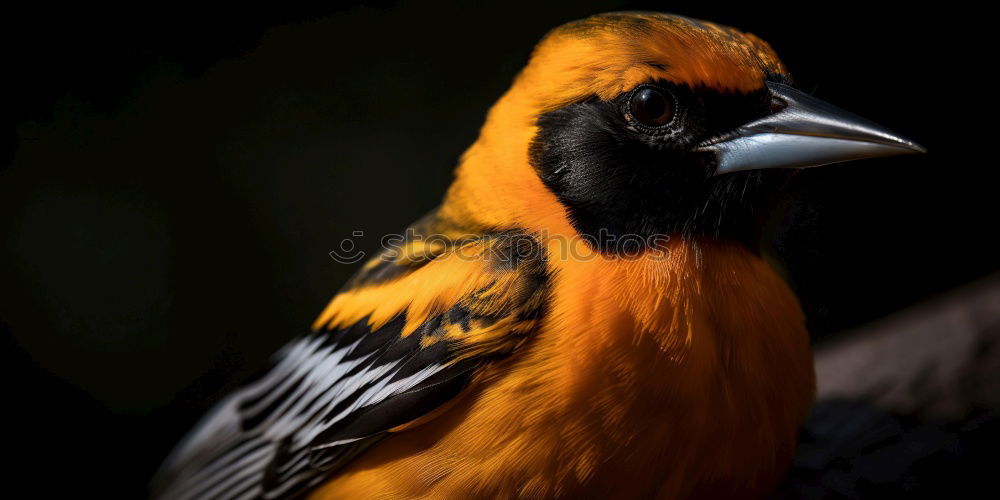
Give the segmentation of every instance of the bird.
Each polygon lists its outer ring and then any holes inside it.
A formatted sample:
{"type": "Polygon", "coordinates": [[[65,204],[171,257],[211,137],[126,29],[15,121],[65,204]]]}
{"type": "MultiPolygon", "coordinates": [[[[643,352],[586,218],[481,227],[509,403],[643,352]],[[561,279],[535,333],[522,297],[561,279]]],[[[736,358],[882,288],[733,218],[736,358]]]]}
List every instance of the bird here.
{"type": "Polygon", "coordinates": [[[649,12],[599,14],[557,27],[543,37],[507,92],[490,108],[476,141],[462,154],[442,203],[360,267],[305,333],[280,350],[268,371],[221,401],[168,456],[153,484],[155,498],[759,498],[774,490],[788,469],[815,395],[814,369],[803,312],[792,290],[759,249],[762,221],[779,191],[799,169],[859,159],[925,151],[920,145],[797,89],[786,67],[766,42],[741,30],[681,16],[649,12]]]}

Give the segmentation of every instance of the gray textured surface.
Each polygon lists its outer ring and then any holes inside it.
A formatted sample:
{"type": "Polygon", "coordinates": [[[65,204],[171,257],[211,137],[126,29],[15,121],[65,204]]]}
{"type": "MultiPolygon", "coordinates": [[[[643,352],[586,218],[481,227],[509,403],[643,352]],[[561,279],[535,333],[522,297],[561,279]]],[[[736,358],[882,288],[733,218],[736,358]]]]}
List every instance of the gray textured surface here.
{"type": "Polygon", "coordinates": [[[993,477],[1000,468],[1000,455],[996,452],[1000,439],[1000,275],[996,275],[852,332],[815,349],[819,399],[803,429],[795,463],[777,497],[803,499],[854,498],[995,498],[993,477]]]}
{"type": "Polygon", "coordinates": [[[816,368],[819,400],[861,399],[892,412],[928,418],[951,419],[962,418],[975,408],[1000,408],[1000,275],[994,275],[941,298],[909,309],[850,333],[830,344],[816,349],[816,368]]]}

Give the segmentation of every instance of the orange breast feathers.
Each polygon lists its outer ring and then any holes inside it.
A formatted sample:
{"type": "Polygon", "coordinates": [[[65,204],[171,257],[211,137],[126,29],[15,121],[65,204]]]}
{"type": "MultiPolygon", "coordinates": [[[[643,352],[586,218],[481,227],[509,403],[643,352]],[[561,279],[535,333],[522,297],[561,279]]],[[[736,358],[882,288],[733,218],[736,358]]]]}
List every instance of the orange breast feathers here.
{"type": "Polygon", "coordinates": [[[659,254],[629,261],[602,257],[581,247],[571,261],[558,258],[566,242],[549,241],[549,262],[555,270],[550,308],[531,341],[509,357],[483,371],[459,399],[426,424],[392,435],[313,493],[315,498],[422,497],[426,498],[596,496],[672,498],[704,494],[751,497],[773,486],[792,458],[799,423],[805,418],[813,396],[813,372],[802,314],[792,292],[761,258],[738,246],[705,241],[670,241],[659,254]]]}

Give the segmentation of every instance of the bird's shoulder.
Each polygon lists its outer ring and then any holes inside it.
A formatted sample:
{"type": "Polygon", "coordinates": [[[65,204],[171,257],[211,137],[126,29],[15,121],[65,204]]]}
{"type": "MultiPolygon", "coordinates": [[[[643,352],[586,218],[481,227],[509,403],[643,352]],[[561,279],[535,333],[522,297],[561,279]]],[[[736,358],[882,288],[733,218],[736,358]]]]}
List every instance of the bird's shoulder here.
{"type": "Polygon", "coordinates": [[[530,336],[543,316],[548,294],[548,278],[542,248],[530,234],[514,229],[490,230],[459,225],[431,213],[384,246],[333,299],[314,324],[313,332],[290,343],[276,357],[271,371],[222,402],[176,450],[165,466],[167,497],[222,495],[226,498],[287,495],[317,484],[390,432],[400,431],[456,397],[484,366],[511,353],[530,336]]]}

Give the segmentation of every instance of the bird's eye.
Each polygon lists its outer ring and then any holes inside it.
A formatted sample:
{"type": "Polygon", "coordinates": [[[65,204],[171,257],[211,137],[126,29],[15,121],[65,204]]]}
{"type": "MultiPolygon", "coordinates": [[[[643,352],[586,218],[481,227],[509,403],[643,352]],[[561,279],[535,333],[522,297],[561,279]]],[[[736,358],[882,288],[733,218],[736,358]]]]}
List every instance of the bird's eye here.
{"type": "Polygon", "coordinates": [[[640,123],[648,127],[659,127],[670,122],[673,117],[673,99],[663,91],[652,87],[643,87],[634,92],[630,97],[629,108],[629,114],[640,123]]]}

